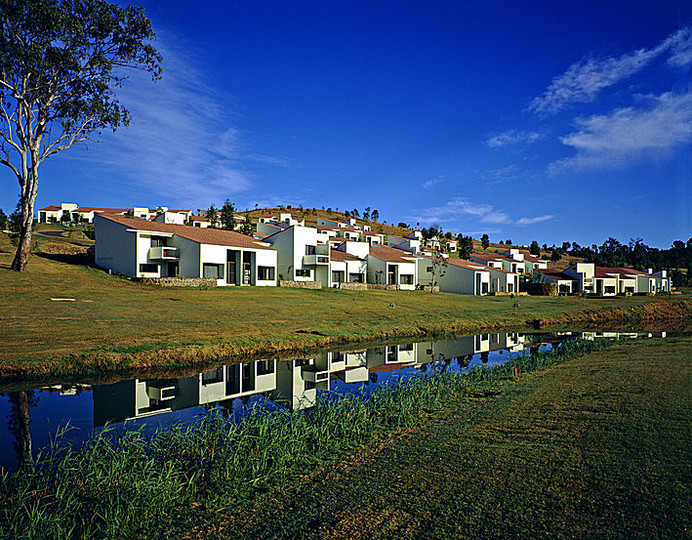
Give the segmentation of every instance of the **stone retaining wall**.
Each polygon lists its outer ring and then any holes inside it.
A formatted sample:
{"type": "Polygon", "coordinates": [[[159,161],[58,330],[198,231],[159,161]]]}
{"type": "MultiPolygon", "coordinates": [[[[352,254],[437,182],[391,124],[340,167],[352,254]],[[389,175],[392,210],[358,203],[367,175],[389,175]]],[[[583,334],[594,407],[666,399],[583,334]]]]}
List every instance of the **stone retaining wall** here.
{"type": "Polygon", "coordinates": [[[145,284],[150,284],[169,287],[217,287],[217,280],[214,278],[196,278],[174,277],[164,277],[162,278],[138,278],[138,281],[145,284]]]}
{"type": "Polygon", "coordinates": [[[399,290],[399,285],[381,284],[376,284],[368,283],[367,286],[368,289],[385,290],[399,290]]]}
{"type": "MultiPolygon", "coordinates": [[[[432,286],[428,285],[417,285],[415,290],[422,290],[430,293],[431,287],[432,286]]],[[[439,286],[435,285],[433,288],[432,292],[439,292],[440,290],[439,286]]]]}
{"type": "Polygon", "coordinates": [[[338,288],[345,290],[367,290],[368,286],[366,283],[348,282],[341,282],[334,285],[338,285],[338,288]]]}
{"type": "Polygon", "coordinates": [[[279,286],[282,287],[295,288],[318,289],[322,288],[322,281],[303,281],[283,280],[279,280],[279,286]]]}

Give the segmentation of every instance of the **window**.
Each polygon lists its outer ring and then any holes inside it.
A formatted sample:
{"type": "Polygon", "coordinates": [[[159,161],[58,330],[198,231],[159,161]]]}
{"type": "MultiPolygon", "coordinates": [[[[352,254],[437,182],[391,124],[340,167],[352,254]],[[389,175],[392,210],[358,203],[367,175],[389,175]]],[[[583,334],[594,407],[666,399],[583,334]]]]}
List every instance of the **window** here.
{"type": "Polygon", "coordinates": [[[332,271],[332,281],[337,282],[343,282],[344,280],[344,274],[346,274],[342,271],[332,271]]]}
{"type": "Polygon", "coordinates": [[[258,275],[258,280],[275,280],[275,267],[259,266],[257,267],[258,275]]]}
{"type": "Polygon", "coordinates": [[[401,274],[400,277],[400,283],[403,284],[408,285],[412,285],[413,283],[413,275],[405,274],[401,274]]]}
{"type": "Polygon", "coordinates": [[[202,373],[202,380],[201,382],[203,386],[223,381],[223,374],[224,370],[222,366],[214,370],[202,373]]]}
{"type": "Polygon", "coordinates": [[[349,276],[350,282],[355,283],[363,283],[364,281],[364,274],[362,273],[350,273],[349,276]]]}
{"type": "Polygon", "coordinates": [[[224,265],[204,263],[203,266],[203,277],[206,278],[223,279],[223,271],[224,265]]]}
{"type": "Polygon", "coordinates": [[[315,255],[316,253],[316,246],[310,245],[306,245],[305,248],[305,254],[308,255],[315,255]]]}
{"type": "Polygon", "coordinates": [[[311,274],[311,271],[308,269],[296,269],[295,273],[297,277],[307,277],[309,278],[311,274]]]}
{"type": "Polygon", "coordinates": [[[263,375],[270,374],[275,372],[275,360],[263,360],[256,363],[257,368],[256,369],[257,375],[263,375]]]}
{"type": "Polygon", "coordinates": [[[152,236],[151,239],[151,247],[166,247],[167,245],[167,238],[165,237],[160,237],[152,236]]]}
{"type": "Polygon", "coordinates": [[[427,268],[426,266],[426,272],[431,273],[433,272],[433,268],[432,266],[428,266],[427,268]]]}
{"type": "Polygon", "coordinates": [[[159,266],[156,264],[140,264],[139,269],[140,273],[158,273],[159,271],[159,266]]]}

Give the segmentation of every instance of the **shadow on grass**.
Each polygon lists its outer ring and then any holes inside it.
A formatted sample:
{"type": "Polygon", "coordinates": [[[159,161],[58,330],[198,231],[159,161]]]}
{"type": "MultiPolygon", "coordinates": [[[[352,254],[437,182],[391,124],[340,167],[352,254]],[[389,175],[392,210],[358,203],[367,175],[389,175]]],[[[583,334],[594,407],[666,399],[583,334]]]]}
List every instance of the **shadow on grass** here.
{"type": "Polygon", "coordinates": [[[36,253],[39,257],[50,260],[79,266],[86,266],[94,268],[98,268],[95,264],[93,254],[88,253],[66,254],[60,254],[44,253],[36,253]]]}

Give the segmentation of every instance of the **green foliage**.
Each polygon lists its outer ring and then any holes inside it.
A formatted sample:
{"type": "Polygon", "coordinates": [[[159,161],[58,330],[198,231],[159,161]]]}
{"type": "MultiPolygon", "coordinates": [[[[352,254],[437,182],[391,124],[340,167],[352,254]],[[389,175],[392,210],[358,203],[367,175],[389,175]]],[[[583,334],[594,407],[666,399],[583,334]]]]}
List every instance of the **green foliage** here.
{"type": "Polygon", "coordinates": [[[21,230],[22,216],[21,202],[18,202],[14,212],[10,214],[9,218],[8,227],[10,231],[14,232],[18,232],[21,230]]]}
{"type": "Polygon", "coordinates": [[[539,257],[541,253],[539,243],[535,240],[531,242],[530,247],[530,254],[539,257]]]}
{"type": "Polygon", "coordinates": [[[220,221],[222,228],[230,230],[234,230],[235,226],[235,207],[228,198],[226,200],[220,211],[220,221]]]}
{"type": "Polygon", "coordinates": [[[481,245],[484,250],[488,248],[489,246],[489,238],[488,234],[483,234],[481,238],[481,245]]]}
{"type": "Polygon", "coordinates": [[[9,218],[5,213],[0,207],[0,231],[7,230],[9,229],[9,218]]]}
{"type": "Polygon", "coordinates": [[[457,250],[459,255],[459,258],[467,260],[469,259],[473,250],[473,240],[471,236],[466,236],[460,235],[458,238],[458,246],[457,250]]]}
{"type": "Polygon", "coordinates": [[[560,250],[558,249],[553,249],[552,253],[551,254],[551,261],[557,261],[561,260],[562,256],[562,254],[560,250]]]}
{"type": "Polygon", "coordinates": [[[218,214],[216,209],[213,203],[205,213],[206,217],[210,220],[210,227],[214,228],[217,227],[218,223],[218,214]]]}

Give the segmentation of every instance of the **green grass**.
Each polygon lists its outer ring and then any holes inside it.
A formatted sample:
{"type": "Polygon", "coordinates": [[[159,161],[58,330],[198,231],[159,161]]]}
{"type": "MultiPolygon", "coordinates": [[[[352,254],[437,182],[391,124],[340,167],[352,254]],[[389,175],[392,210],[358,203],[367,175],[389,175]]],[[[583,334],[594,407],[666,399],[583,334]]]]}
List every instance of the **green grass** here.
{"type": "Polygon", "coordinates": [[[556,323],[594,320],[681,317],[690,317],[689,295],[666,298],[644,297],[593,299],[574,297],[520,297],[517,304],[510,297],[481,297],[417,291],[343,291],[334,289],[308,290],[267,287],[247,288],[230,287],[205,290],[194,288],[163,288],[130,282],[92,268],[32,255],[26,274],[9,271],[13,250],[5,234],[0,234],[0,322],[3,338],[0,342],[0,375],[68,374],[135,370],[156,366],[175,367],[213,361],[219,357],[267,356],[293,350],[369,340],[420,336],[427,333],[471,333],[485,329],[515,327],[535,319],[556,323]],[[75,302],[50,301],[55,298],[75,298],[75,302]]]}
{"type": "MultiPolygon", "coordinates": [[[[349,394],[335,400],[321,399],[312,410],[268,415],[258,411],[242,423],[233,423],[216,414],[188,427],[176,426],[160,431],[150,439],[135,430],[115,439],[108,432],[92,439],[81,450],[55,449],[39,459],[35,470],[2,477],[0,481],[0,536],[15,538],[114,538],[177,536],[203,524],[214,525],[223,516],[267,493],[259,506],[275,500],[272,494],[277,486],[308,485],[314,472],[348,452],[355,452],[350,463],[372,452],[373,448],[386,447],[390,438],[419,426],[430,415],[447,409],[457,399],[475,399],[476,394],[487,395],[487,386],[512,380],[515,367],[523,375],[607,346],[607,342],[572,342],[564,345],[552,352],[518,356],[506,365],[487,370],[479,368],[464,376],[458,373],[439,373],[398,384],[380,387],[369,400],[349,394]]],[[[284,523],[308,515],[299,511],[284,523]]],[[[411,475],[407,464],[397,474],[411,475]]],[[[258,532],[245,532],[252,538],[258,532]]],[[[277,521],[270,527],[282,527],[277,521]]]]}
{"type": "Polygon", "coordinates": [[[692,429],[690,390],[692,341],[691,337],[620,344],[554,363],[548,355],[528,356],[525,360],[538,370],[511,381],[511,365],[465,378],[469,385],[421,418],[417,426],[385,444],[371,446],[294,483],[272,491],[251,505],[245,505],[206,525],[198,526],[187,538],[338,538],[361,539],[394,538],[689,538],[692,470],[689,446],[692,429]]]}

